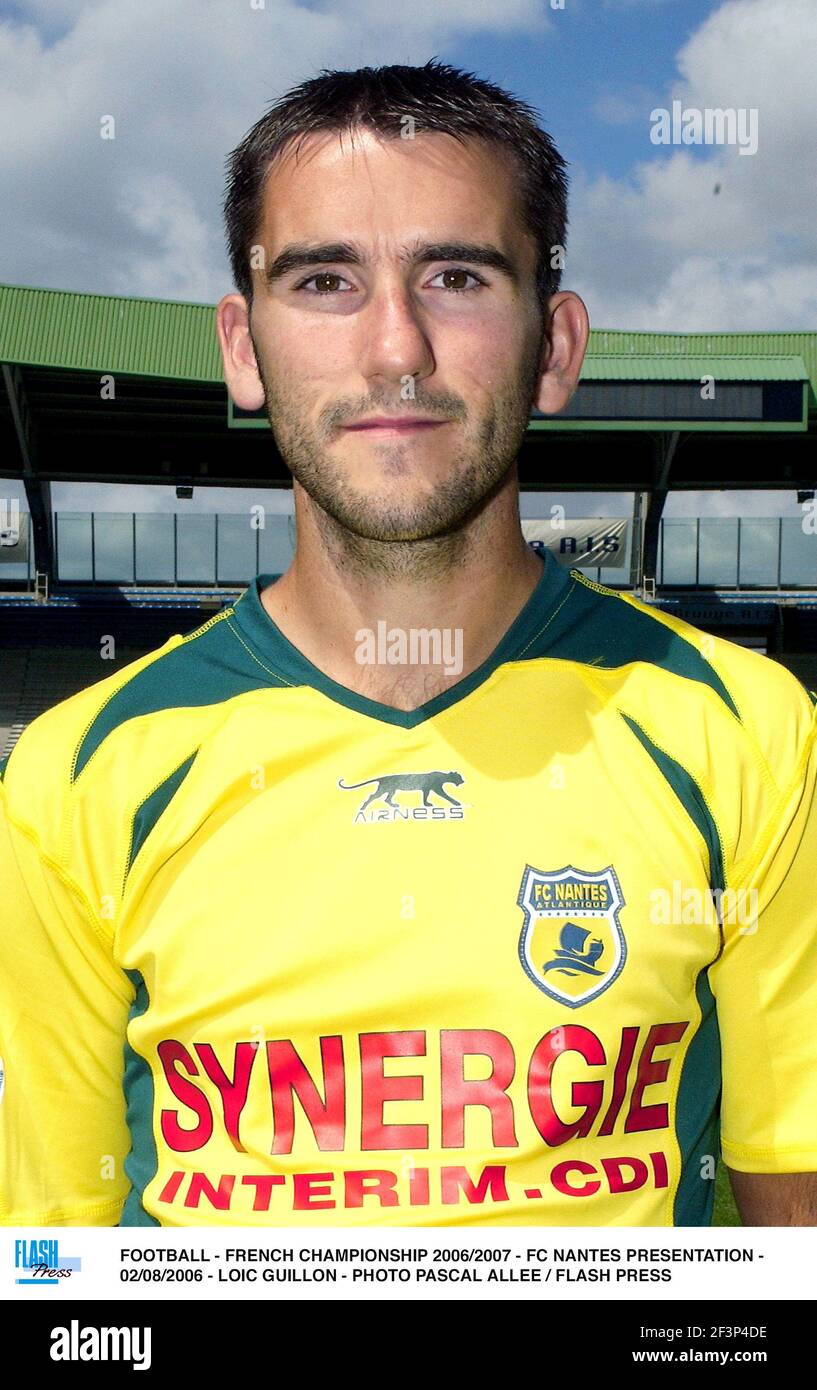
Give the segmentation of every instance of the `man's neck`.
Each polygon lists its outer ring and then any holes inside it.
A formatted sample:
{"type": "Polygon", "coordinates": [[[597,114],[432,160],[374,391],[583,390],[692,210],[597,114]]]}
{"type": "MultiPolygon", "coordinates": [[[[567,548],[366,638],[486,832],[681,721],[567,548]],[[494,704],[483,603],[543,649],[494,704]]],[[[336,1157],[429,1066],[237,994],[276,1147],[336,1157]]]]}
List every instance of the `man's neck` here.
{"type": "Polygon", "coordinates": [[[529,598],[542,574],[542,562],[525,542],[520,530],[517,494],[509,490],[458,533],[435,542],[401,545],[367,542],[368,554],[351,537],[348,545],[340,543],[335,530],[332,543],[309,506],[300,508],[296,553],[288,572],[261,593],[262,606],[291,643],[326,676],[361,695],[402,710],[411,710],[442,693],[476,669],[491,655],[529,598]]]}

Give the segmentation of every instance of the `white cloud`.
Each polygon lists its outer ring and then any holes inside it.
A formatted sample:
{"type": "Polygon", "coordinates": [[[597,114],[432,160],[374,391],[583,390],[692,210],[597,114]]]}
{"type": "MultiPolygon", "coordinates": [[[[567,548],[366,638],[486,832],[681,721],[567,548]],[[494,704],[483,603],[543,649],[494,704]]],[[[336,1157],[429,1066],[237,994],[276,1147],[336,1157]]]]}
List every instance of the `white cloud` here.
{"type": "MultiPolygon", "coordinates": [[[[346,0],[341,11],[267,0],[263,10],[237,0],[18,0],[19,21],[0,24],[0,128],[14,134],[0,148],[0,179],[14,194],[5,210],[2,278],[13,282],[196,300],[214,300],[230,285],[220,216],[224,157],[271,100],[324,66],[353,68],[363,60],[421,62],[451,41],[482,33],[525,33],[535,47],[555,21],[539,0],[510,0],[498,8],[486,0],[426,0],[390,11],[388,27],[377,29],[383,0],[346,0]],[[115,116],[116,139],[100,139],[100,120],[115,116]]],[[[602,120],[644,130],[644,158],[625,179],[588,178],[574,165],[567,284],[585,296],[594,324],[607,327],[698,328],[808,328],[814,324],[817,237],[812,59],[817,37],[815,0],[726,0],[696,29],[678,56],[678,80],[659,93],[636,84],[601,94],[596,109],[602,120]],[[686,106],[758,108],[760,149],[750,158],[730,148],[698,150],[649,144],[650,110],[678,99],[686,106]]]]}
{"type": "Polygon", "coordinates": [[[0,181],[15,193],[4,213],[2,280],[84,290],[214,300],[230,286],[221,222],[224,158],[272,100],[325,67],[354,68],[364,61],[421,63],[452,40],[484,31],[544,33],[548,23],[537,0],[508,0],[498,12],[487,0],[448,0],[444,8],[433,0],[391,9],[384,28],[381,0],[348,0],[334,12],[284,0],[267,0],[262,10],[246,0],[53,0],[24,0],[18,7],[22,21],[0,23],[0,129],[14,134],[0,146],[0,181]],[[115,118],[115,139],[101,139],[100,124],[105,115],[115,118]]]}
{"type": "Polygon", "coordinates": [[[116,293],[156,297],[160,285],[162,296],[181,300],[207,302],[214,288],[211,268],[218,255],[219,243],[214,238],[212,224],[196,206],[192,193],[175,179],[161,173],[144,171],[124,179],[117,198],[117,207],[123,218],[129,220],[136,241],[142,244],[142,254],[128,263],[118,262],[114,268],[111,290],[116,293]]]}
{"type": "Polygon", "coordinates": [[[571,207],[571,234],[565,283],[586,297],[593,322],[602,327],[689,331],[711,329],[813,329],[817,312],[817,220],[814,214],[814,190],[817,174],[812,53],[817,42],[817,7],[812,0],[726,0],[692,36],[677,58],[680,78],[659,101],[669,111],[675,98],[686,108],[757,108],[759,141],[756,155],[741,155],[734,146],[690,148],[649,145],[650,109],[646,101],[641,113],[648,155],[627,180],[575,178],[571,207]]]}

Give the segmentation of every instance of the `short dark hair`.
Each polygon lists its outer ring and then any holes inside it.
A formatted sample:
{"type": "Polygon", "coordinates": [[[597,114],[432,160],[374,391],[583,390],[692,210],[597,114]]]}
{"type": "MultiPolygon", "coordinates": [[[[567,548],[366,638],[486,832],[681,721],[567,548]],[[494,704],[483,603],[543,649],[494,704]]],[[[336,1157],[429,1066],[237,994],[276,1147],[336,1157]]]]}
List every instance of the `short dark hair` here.
{"type": "Polygon", "coordinates": [[[522,219],[537,244],[536,291],[543,313],[547,300],[559,287],[561,268],[551,264],[554,250],[565,246],[567,223],[567,166],[530,106],[488,81],[432,59],[422,66],[394,65],[345,71],[322,69],[321,74],[293,88],[271,106],[228,157],[224,211],[230,260],[236,287],[251,304],[253,285],[248,257],[261,220],[263,188],[273,160],[292,139],[300,143],[313,133],[368,128],[384,138],[399,138],[406,117],[414,117],[416,133],[443,132],[461,140],[476,136],[510,149],[517,163],[522,219]]]}

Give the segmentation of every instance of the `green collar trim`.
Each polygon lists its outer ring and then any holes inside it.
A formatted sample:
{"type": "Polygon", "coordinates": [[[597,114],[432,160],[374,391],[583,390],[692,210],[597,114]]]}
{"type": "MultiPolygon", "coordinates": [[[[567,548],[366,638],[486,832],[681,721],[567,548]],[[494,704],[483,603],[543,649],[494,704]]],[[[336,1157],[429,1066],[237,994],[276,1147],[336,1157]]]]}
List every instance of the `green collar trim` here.
{"type": "Polygon", "coordinates": [[[406,728],[415,727],[461,701],[482,685],[499,666],[518,657],[560,602],[571,583],[570,572],[546,551],[542,574],[527,601],[490,656],[470,674],[457,681],[447,690],[413,710],[401,710],[357,693],[327,676],[295,647],[271,618],[261,602],[260,593],[277,579],[273,574],[258,574],[234,605],[234,618],[242,633],[275,674],[294,685],[313,687],[337,703],[381,721],[406,728]]]}

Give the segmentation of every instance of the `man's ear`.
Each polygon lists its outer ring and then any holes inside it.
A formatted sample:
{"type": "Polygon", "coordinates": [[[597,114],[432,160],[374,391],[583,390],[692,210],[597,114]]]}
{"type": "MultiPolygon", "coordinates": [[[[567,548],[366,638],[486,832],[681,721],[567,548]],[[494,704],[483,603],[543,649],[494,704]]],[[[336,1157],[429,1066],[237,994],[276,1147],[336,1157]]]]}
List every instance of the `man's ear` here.
{"type": "Polygon", "coordinates": [[[588,342],[590,329],[588,312],[582,299],[573,292],[565,291],[553,295],[548,302],[548,328],[543,343],[539,382],[532,404],[545,415],[556,414],[568,404],[577,386],[588,342]]]}
{"type": "Polygon", "coordinates": [[[249,311],[245,297],[236,293],[229,293],[222,298],[216,307],[216,327],[223,363],[225,380],[229,393],[236,405],[245,410],[257,410],[264,406],[265,394],[249,329],[249,311]]]}

